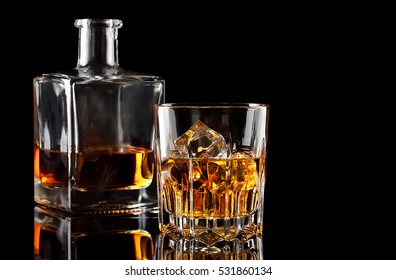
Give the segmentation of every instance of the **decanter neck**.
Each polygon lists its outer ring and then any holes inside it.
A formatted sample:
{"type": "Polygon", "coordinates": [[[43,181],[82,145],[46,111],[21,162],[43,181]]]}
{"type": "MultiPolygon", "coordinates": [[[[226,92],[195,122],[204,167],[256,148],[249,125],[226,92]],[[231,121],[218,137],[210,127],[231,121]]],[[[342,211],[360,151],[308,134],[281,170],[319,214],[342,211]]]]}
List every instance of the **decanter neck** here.
{"type": "Polygon", "coordinates": [[[118,59],[118,28],[122,28],[122,21],[117,19],[77,19],[75,22],[75,26],[79,28],[78,62],[76,68],[98,68],[117,67],[119,66],[118,59]]]}

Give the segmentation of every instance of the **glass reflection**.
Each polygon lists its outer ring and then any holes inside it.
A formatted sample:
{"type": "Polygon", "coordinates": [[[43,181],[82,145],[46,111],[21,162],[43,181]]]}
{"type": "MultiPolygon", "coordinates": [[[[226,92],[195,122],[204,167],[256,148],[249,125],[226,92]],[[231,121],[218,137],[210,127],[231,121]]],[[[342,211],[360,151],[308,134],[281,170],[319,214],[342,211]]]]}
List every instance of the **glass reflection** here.
{"type": "Polygon", "coordinates": [[[142,215],[124,214],[92,216],[71,216],[60,212],[47,209],[37,205],[34,210],[34,251],[35,259],[78,260],[96,260],[100,259],[107,260],[150,260],[154,259],[155,251],[155,240],[157,240],[158,230],[158,221],[156,217],[142,215]]]}
{"type": "Polygon", "coordinates": [[[251,236],[249,239],[241,241],[237,239],[223,243],[220,249],[217,247],[201,247],[192,240],[178,239],[173,239],[166,235],[159,238],[156,254],[156,259],[165,260],[264,260],[263,241],[260,236],[251,236]]]}

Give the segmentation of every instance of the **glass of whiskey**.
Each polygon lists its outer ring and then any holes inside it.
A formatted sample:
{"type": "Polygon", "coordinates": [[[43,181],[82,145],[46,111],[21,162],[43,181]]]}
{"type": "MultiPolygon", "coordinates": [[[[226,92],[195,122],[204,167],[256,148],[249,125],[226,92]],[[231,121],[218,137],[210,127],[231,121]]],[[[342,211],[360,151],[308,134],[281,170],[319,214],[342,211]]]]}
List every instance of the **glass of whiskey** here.
{"type": "Polygon", "coordinates": [[[194,104],[174,103],[154,104],[156,133],[156,156],[160,235],[162,241],[161,256],[166,256],[170,252],[185,252],[213,254],[224,253],[238,254],[247,250],[254,254],[255,259],[263,258],[262,245],[264,202],[264,190],[266,177],[269,104],[238,103],[198,103],[194,104]]]}

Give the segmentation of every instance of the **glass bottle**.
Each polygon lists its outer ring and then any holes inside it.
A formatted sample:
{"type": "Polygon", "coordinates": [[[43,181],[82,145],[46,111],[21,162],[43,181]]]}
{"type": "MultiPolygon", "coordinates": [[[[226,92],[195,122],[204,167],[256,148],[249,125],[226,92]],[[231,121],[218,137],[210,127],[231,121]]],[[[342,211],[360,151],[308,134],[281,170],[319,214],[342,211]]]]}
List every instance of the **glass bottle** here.
{"type": "Polygon", "coordinates": [[[37,203],[72,213],[83,212],[91,214],[112,213],[155,213],[158,208],[155,170],[153,155],[154,142],[153,105],[165,101],[165,81],[158,76],[127,71],[120,67],[118,59],[118,30],[122,25],[122,21],[117,19],[77,19],[74,24],[79,30],[78,59],[76,67],[68,71],[44,74],[33,79],[34,109],[34,198],[37,203]]]}

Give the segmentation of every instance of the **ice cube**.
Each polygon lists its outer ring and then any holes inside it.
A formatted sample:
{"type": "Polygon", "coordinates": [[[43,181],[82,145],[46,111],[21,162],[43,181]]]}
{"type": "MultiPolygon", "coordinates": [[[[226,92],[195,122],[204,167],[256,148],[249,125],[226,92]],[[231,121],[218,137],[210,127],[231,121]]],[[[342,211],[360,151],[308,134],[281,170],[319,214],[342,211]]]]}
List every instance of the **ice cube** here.
{"type": "Polygon", "coordinates": [[[198,120],[185,133],[175,140],[175,145],[179,152],[182,157],[198,158],[211,157],[219,158],[222,157],[227,157],[229,149],[227,144],[223,136],[219,133],[210,128],[202,122],[198,120]]]}

